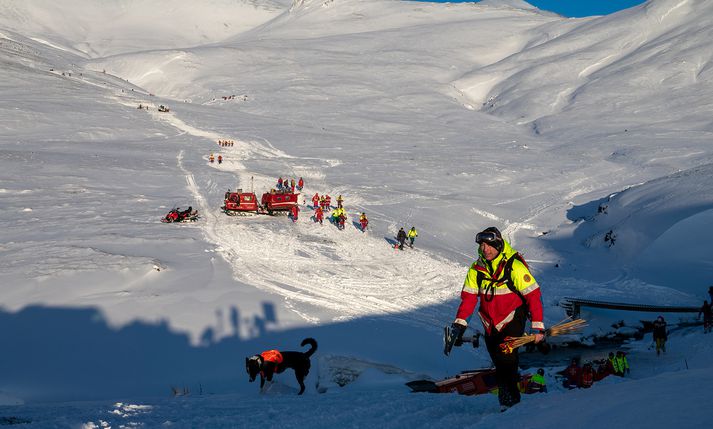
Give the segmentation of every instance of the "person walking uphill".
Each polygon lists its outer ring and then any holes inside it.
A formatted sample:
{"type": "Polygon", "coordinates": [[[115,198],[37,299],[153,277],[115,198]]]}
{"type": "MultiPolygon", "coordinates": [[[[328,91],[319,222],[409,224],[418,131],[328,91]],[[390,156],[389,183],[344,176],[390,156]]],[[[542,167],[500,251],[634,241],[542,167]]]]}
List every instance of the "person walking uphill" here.
{"type": "Polygon", "coordinates": [[[407,238],[408,238],[410,242],[409,245],[410,248],[413,248],[413,244],[415,239],[418,235],[418,233],[416,230],[415,226],[412,226],[412,227],[407,234],[407,238]]]}
{"type": "Polygon", "coordinates": [[[403,228],[402,226],[398,232],[396,238],[398,242],[398,248],[402,251],[404,247],[404,243],[407,237],[407,235],[403,228]]]}
{"type": "Polygon", "coordinates": [[[476,242],[479,246],[479,258],[470,268],[466,276],[461,294],[461,302],[451,328],[457,338],[461,338],[467,326],[467,320],[473,313],[480,298],[479,315],[485,330],[484,337],[488,352],[495,366],[498,389],[498,398],[502,411],[520,402],[520,393],[518,389],[518,349],[504,351],[500,346],[506,337],[518,337],[523,335],[528,314],[535,334],[535,342],[540,344],[544,339],[543,310],[539,285],[533,277],[524,261],[503,237],[497,228],[490,227],[476,235],[476,242]]]}

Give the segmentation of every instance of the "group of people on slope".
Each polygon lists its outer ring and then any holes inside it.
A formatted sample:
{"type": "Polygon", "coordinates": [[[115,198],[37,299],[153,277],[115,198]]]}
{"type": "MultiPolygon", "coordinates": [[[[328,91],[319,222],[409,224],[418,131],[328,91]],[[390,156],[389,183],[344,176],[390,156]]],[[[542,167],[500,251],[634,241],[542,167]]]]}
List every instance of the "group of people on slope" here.
{"type": "MultiPolygon", "coordinates": [[[[216,159],[216,158],[213,153],[210,153],[209,157],[209,161],[210,163],[214,163],[216,159]]],[[[217,157],[218,164],[222,164],[223,159],[222,155],[219,154],[217,157]]]]}
{"type": "Polygon", "coordinates": [[[611,351],[607,359],[590,362],[586,362],[584,365],[580,366],[577,358],[572,359],[571,364],[557,374],[563,376],[562,386],[569,389],[580,388],[590,388],[594,382],[601,380],[609,375],[615,375],[623,377],[626,373],[630,372],[629,364],[624,351],[617,351],[616,355],[611,351]]]}
{"type": "Polygon", "coordinates": [[[418,235],[418,233],[414,225],[407,233],[402,226],[397,234],[396,239],[397,239],[397,243],[396,247],[401,250],[404,250],[404,245],[406,240],[409,239],[409,247],[412,248],[415,240],[418,235]]]}
{"type": "MultiPolygon", "coordinates": [[[[316,192],[312,198],[313,208],[315,210],[320,209],[324,212],[329,212],[331,209],[331,196],[325,194],[321,196],[316,192]]],[[[340,200],[343,201],[343,199],[340,200]]]]}
{"type": "Polygon", "coordinates": [[[332,211],[331,215],[331,219],[332,223],[336,225],[338,229],[342,230],[345,228],[347,216],[346,211],[341,205],[332,211]]]}
{"type": "Polygon", "coordinates": [[[280,176],[277,181],[277,189],[281,191],[290,190],[293,194],[296,190],[301,191],[304,186],[304,181],[301,176],[296,182],[294,178],[290,179],[286,178],[284,179],[280,176]]]}
{"type": "MultiPolygon", "coordinates": [[[[325,194],[321,196],[317,193],[315,193],[311,200],[314,213],[313,220],[323,225],[324,213],[331,211],[330,220],[332,224],[336,225],[338,229],[342,230],[346,227],[347,213],[343,205],[344,198],[341,194],[336,198],[337,206],[333,211],[331,205],[331,196],[325,194]]],[[[360,216],[360,222],[363,232],[369,222],[364,212],[360,216]]]]}

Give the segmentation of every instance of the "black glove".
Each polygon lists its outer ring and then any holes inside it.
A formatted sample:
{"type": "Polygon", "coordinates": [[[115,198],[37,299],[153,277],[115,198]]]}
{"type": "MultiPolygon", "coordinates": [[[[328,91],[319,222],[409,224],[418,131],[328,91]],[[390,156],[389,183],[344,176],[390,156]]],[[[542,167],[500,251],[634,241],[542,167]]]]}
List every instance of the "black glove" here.
{"type": "Polygon", "coordinates": [[[456,323],[452,323],[451,328],[452,335],[455,339],[454,345],[460,347],[463,343],[463,336],[466,329],[466,326],[456,323]]]}

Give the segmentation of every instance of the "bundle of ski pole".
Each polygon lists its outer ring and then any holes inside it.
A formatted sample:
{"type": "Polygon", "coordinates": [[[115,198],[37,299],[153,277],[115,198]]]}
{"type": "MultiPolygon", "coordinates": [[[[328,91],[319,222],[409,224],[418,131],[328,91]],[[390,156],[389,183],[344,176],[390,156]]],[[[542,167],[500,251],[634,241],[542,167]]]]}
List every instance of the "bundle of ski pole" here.
{"type": "MultiPolygon", "coordinates": [[[[545,336],[550,337],[564,335],[574,333],[587,326],[587,322],[583,319],[570,320],[566,319],[564,321],[551,327],[545,331],[545,336]]],[[[516,348],[535,341],[536,336],[533,334],[519,337],[506,337],[504,341],[500,346],[501,349],[504,353],[509,354],[516,348]]]]}

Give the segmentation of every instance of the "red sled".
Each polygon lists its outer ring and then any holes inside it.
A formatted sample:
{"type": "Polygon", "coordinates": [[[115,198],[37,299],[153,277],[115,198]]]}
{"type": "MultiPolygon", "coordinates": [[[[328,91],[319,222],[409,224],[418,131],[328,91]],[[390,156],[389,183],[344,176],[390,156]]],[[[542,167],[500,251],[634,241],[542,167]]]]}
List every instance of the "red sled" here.
{"type": "Polygon", "coordinates": [[[421,380],[412,381],[405,384],[415,392],[448,393],[456,393],[464,395],[474,395],[488,393],[497,388],[497,383],[494,368],[489,368],[470,371],[465,371],[453,377],[441,381],[421,380]]]}
{"type": "MultiPolygon", "coordinates": [[[[498,388],[496,377],[496,373],[494,368],[489,368],[467,371],[465,371],[453,377],[441,381],[423,380],[418,380],[405,383],[415,392],[446,393],[456,393],[464,395],[477,395],[487,393],[496,393],[498,388]]],[[[519,390],[523,393],[537,393],[530,386],[531,374],[521,374],[518,384],[519,390]]]]}

